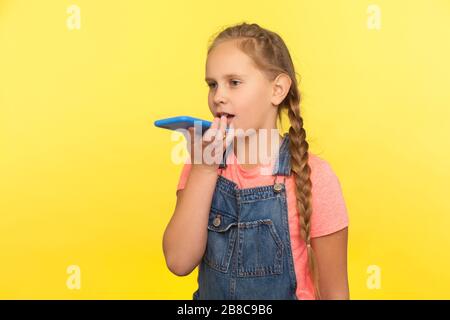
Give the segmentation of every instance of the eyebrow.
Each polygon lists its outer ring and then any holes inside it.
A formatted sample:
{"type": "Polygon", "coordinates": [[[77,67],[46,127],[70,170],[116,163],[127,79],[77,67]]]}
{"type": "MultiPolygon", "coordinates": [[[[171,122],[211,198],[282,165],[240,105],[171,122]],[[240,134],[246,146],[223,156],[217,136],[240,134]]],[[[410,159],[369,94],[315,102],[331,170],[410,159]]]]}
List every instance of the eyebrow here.
{"type": "MultiPolygon", "coordinates": [[[[235,77],[242,78],[246,76],[244,75],[243,75],[235,73],[230,73],[232,74],[227,74],[222,77],[225,78],[231,78],[235,77]]],[[[211,78],[207,77],[206,76],[205,81],[210,81],[215,79],[213,78],[211,78]]]]}

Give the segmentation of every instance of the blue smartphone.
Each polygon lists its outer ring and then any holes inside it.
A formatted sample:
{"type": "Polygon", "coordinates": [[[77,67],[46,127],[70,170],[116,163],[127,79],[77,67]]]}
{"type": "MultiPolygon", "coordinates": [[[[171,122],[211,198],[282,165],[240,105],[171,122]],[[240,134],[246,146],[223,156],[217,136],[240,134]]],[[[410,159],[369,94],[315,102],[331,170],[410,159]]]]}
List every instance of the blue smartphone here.
{"type": "Polygon", "coordinates": [[[200,123],[202,131],[202,135],[207,129],[209,129],[213,122],[205,120],[188,116],[178,116],[174,117],[157,120],[154,123],[155,126],[171,130],[174,130],[182,128],[187,130],[190,127],[194,127],[196,122],[200,123]]]}

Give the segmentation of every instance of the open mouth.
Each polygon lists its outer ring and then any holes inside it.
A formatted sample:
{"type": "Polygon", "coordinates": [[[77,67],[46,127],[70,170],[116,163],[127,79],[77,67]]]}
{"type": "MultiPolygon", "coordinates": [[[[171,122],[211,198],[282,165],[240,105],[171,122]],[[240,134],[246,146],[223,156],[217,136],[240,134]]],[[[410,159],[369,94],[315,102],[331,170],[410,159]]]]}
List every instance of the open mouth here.
{"type": "Polygon", "coordinates": [[[218,117],[222,117],[220,116],[225,115],[227,118],[227,127],[229,127],[230,126],[233,119],[234,119],[235,115],[223,112],[224,113],[218,113],[221,115],[218,117]]]}
{"type": "Polygon", "coordinates": [[[215,115],[220,118],[221,118],[222,115],[225,115],[227,117],[228,121],[232,121],[230,120],[233,119],[235,115],[233,114],[228,113],[224,112],[219,112],[215,115]]]}

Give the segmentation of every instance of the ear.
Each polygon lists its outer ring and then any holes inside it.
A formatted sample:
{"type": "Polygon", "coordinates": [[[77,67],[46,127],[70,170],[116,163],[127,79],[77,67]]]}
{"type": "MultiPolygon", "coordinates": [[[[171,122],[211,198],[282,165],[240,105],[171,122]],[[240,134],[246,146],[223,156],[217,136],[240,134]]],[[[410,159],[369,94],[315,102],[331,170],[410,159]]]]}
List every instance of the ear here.
{"type": "Polygon", "coordinates": [[[284,99],[287,95],[290,89],[292,81],[291,79],[288,75],[284,73],[280,73],[275,79],[272,83],[272,89],[273,87],[272,93],[271,102],[274,106],[278,106],[284,99]]]}

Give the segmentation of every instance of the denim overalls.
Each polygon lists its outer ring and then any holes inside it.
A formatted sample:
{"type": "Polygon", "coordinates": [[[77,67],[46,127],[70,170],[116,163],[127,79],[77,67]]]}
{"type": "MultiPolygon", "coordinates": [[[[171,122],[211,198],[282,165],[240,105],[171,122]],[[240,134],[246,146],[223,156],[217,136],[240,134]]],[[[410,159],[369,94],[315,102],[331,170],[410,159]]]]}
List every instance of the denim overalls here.
{"type": "MultiPolygon", "coordinates": [[[[193,294],[193,300],[214,299],[238,300],[245,299],[272,299],[297,300],[296,293],[296,280],[292,255],[288,222],[288,215],[285,183],[276,182],[278,175],[284,176],[284,182],[290,171],[289,137],[286,132],[280,145],[278,156],[273,168],[274,184],[249,188],[239,189],[235,183],[219,174],[213,197],[208,222],[208,235],[206,249],[198,270],[198,288],[193,294]]],[[[227,148],[219,168],[226,168],[227,148]]]]}

